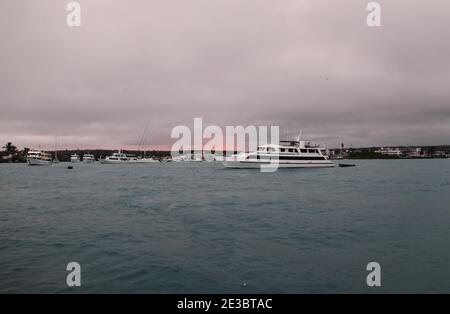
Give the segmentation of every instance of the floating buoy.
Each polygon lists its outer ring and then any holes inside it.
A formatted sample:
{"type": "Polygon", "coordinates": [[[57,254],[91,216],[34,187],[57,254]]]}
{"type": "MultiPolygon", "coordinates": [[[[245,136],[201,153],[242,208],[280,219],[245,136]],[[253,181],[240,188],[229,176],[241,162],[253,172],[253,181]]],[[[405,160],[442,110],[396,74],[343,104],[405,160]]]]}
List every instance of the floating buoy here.
{"type": "Polygon", "coordinates": [[[68,166],[68,169],[73,169],[73,166],[68,166]]]}
{"type": "Polygon", "coordinates": [[[345,164],[341,163],[340,162],[339,167],[353,167],[357,165],[353,164],[345,164]]]}

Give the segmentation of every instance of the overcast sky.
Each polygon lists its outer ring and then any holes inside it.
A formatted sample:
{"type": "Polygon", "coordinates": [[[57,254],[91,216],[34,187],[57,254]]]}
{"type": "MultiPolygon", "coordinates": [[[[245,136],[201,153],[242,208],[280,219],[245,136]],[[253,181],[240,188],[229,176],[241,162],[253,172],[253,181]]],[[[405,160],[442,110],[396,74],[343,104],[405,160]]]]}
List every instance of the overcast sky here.
{"type": "Polygon", "coordinates": [[[288,129],[293,136],[299,129],[309,139],[337,147],[342,140],[347,146],[450,144],[450,0],[382,0],[382,27],[370,28],[366,25],[367,0],[80,0],[82,21],[81,28],[69,28],[66,23],[66,5],[70,0],[1,0],[0,5],[0,142],[11,141],[19,146],[52,148],[57,135],[60,148],[130,148],[138,142],[147,123],[149,127],[147,142],[153,147],[170,148],[170,130],[178,124],[191,125],[194,117],[202,117],[205,124],[230,125],[279,125],[282,135],[288,129]]]}

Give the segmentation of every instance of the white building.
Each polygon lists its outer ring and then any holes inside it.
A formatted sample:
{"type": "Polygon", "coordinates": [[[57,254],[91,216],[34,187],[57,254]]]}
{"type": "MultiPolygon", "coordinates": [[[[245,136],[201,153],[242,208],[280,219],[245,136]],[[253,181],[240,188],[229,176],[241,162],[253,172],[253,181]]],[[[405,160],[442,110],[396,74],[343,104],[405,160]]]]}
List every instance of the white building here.
{"type": "Polygon", "coordinates": [[[375,151],[375,153],[378,153],[383,155],[396,156],[400,156],[402,155],[402,151],[398,148],[385,148],[381,147],[380,149],[375,151]]]}

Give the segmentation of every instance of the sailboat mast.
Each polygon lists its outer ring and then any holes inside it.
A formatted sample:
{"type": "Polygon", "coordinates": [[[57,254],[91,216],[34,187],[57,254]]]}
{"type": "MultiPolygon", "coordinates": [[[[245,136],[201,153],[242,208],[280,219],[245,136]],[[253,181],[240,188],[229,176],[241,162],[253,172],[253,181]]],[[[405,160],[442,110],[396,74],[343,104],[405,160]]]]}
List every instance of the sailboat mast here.
{"type": "Polygon", "coordinates": [[[55,157],[55,161],[60,161],[58,160],[57,151],[57,136],[55,136],[55,145],[54,149],[55,157]]]}

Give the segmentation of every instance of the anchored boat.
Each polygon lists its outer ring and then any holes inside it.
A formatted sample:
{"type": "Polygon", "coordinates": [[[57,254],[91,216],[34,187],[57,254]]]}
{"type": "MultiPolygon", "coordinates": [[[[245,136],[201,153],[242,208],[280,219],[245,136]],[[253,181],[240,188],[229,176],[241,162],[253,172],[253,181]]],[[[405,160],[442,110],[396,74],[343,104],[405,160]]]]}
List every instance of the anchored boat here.
{"type": "Polygon", "coordinates": [[[80,161],[80,157],[76,154],[74,154],[70,156],[70,161],[73,163],[79,163],[80,161]]]}
{"type": "Polygon", "coordinates": [[[114,152],[112,156],[108,156],[104,159],[100,160],[102,164],[128,164],[137,163],[138,161],[136,157],[122,153],[119,149],[119,153],[115,153],[114,152]]]}
{"type": "Polygon", "coordinates": [[[95,156],[92,154],[83,154],[83,158],[82,159],[83,163],[94,163],[95,161],[95,156]]]}
{"type": "Polygon", "coordinates": [[[280,141],[279,145],[270,144],[259,146],[256,151],[248,153],[241,153],[230,158],[229,157],[222,163],[228,168],[259,168],[263,165],[274,164],[279,168],[308,168],[333,167],[336,165],[329,160],[327,156],[323,155],[319,145],[315,145],[307,141],[300,141],[299,139],[294,141],[280,141]]]}
{"type": "Polygon", "coordinates": [[[26,158],[28,165],[32,166],[37,165],[51,165],[52,163],[52,158],[51,154],[41,151],[29,151],[27,154],[26,158]]]}

